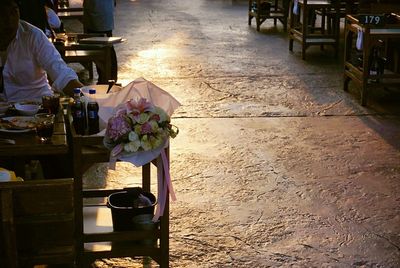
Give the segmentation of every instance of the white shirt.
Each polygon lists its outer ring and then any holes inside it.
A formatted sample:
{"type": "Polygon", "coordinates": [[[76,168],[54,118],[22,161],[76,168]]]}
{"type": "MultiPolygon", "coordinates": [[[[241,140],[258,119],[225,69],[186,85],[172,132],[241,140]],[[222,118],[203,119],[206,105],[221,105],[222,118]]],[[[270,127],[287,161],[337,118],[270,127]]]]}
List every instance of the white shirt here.
{"type": "MultiPolygon", "coordinates": [[[[3,71],[4,89],[4,94],[7,101],[23,101],[28,100],[41,101],[42,95],[51,95],[53,92],[48,82],[47,75],[52,79],[52,89],[60,92],[70,81],[78,78],[74,70],[68,67],[61,57],[61,56],[54,46],[40,29],[20,19],[18,31],[15,38],[9,45],[6,52],[6,58],[3,71]]],[[[4,60],[0,64],[2,65],[4,60]]]]}

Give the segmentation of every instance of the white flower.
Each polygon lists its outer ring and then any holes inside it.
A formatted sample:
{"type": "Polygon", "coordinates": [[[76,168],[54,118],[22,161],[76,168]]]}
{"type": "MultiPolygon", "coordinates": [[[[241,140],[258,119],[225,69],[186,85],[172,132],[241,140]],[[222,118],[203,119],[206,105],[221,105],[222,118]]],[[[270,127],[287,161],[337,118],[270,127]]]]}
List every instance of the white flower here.
{"type": "Polygon", "coordinates": [[[155,149],[162,145],[163,141],[163,138],[160,136],[152,137],[154,136],[150,137],[150,142],[153,149],[155,149]]]}
{"type": "Polygon", "coordinates": [[[157,133],[159,128],[158,123],[156,121],[152,120],[150,121],[149,122],[149,123],[151,127],[153,133],[157,133]]]}
{"type": "Polygon", "coordinates": [[[134,124],[133,130],[138,136],[141,132],[141,125],[137,124],[135,126],[134,124]]]}
{"type": "Polygon", "coordinates": [[[139,136],[133,131],[130,132],[128,137],[129,141],[134,141],[139,140],[139,136]]]}
{"type": "Polygon", "coordinates": [[[141,140],[141,146],[145,151],[153,149],[152,148],[152,147],[147,135],[144,135],[141,140]]]}
{"type": "Polygon", "coordinates": [[[143,124],[148,121],[150,117],[148,113],[142,113],[138,116],[140,117],[135,120],[140,124],[143,124]]]}
{"type": "Polygon", "coordinates": [[[124,150],[127,152],[137,152],[141,145],[141,142],[138,140],[134,141],[132,141],[128,143],[127,142],[124,146],[124,150]]]}

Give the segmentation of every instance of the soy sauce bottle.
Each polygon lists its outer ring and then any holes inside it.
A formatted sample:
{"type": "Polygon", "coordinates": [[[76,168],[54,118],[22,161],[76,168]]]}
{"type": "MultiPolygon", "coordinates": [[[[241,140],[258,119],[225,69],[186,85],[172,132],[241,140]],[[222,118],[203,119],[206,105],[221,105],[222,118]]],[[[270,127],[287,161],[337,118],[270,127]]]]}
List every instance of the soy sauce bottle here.
{"type": "Polygon", "coordinates": [[[87,105],[87,109],[88,127],[88,134],[91,135],[99,132],[99,115],[98,117],[99,106],[95,98],[96,90],[94,89],[89,89],[90,99],[90,100],[87,105]]]}
{"type": "Polygon", "coordinates": [[[85,104],[81,99],[81,92],[80,88],[75,88],[73,92],[74,93],[73,97],[73,101],[71,105],[71,111],[73,119],[73,125],[75,129],[75,132],[80,135],[84,135],[85,133],[86,125],[86,121],[85,104]]]}

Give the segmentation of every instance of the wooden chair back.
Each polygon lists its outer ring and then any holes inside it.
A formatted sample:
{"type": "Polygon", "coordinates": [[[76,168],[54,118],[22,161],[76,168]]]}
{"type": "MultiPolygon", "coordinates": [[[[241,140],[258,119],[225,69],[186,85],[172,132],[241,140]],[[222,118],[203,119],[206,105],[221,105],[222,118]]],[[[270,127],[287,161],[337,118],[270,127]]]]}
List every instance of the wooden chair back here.
{"type": "Polygon", "coordinates": [[[75,262],[76,242],[74,192],[74,179],[54,179],[52,180],[26,181],[16,182],[6,182],[0,183],[0,215],[2,223],[0,227],[0,240],[1,248],[0,263],[10,268],[49,264],[59,265],[60,264],[68,264],[73,266],[75,262]]]}
{"type": "Polygon", "coordinates": [[[73,123],[73,119],[69,109],[66,122],[69,129],[67,132],[70,134],[68,138],[72,149],[73,173],[78,185],[82,182],[82,177],[86,170],[92,165],[96,163],[107,162],[109,161],[109,149],[105,148],[103,144],[103,136],[98,136],[92,135],[90,136],[77,134],[74,128],[73,123]]]}

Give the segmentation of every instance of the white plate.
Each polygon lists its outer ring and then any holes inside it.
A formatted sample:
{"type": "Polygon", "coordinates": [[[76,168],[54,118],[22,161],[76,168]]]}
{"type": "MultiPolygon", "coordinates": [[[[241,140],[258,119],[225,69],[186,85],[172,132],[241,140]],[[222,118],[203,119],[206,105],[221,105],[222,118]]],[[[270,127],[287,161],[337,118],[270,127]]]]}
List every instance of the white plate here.
{"type": "MultiPolygon", "coordinates": [[[[6,117],[1,119],[3,120],[16,122],[19,124],[23,127],[23,125],[27,124],[29,122],[34,122],[34,117],[30,116],[15,116],[13,117],[6,117]]],[[[0,121],[0,132],[15,133],[19,133],[28,132],[34,130],[34,127],[29,127],[18,129],[10,129],[2,128],[1,123],[0,121]]]]}

